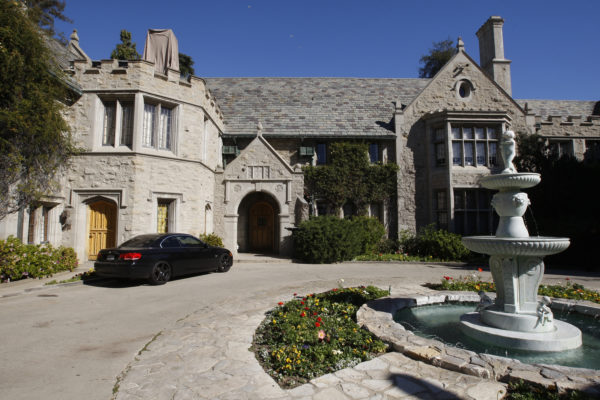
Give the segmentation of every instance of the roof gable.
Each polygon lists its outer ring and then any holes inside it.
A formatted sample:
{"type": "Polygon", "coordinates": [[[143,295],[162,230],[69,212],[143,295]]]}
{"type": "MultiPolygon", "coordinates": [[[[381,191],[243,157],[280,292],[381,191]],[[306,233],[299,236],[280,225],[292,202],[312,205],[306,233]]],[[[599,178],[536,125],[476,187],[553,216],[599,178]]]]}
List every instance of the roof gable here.
{"type": "Polygon", "coordinates": [[[242,180],[291,179],[293,172],[292,168],[277,152],[262,135],[258,135],[225,169],[225,179],[242,180]],[[268,167],[268,173],[263,169],[258,177],[252,167],[268,167]]]}
{"type": "Polygon", "coordinates": [[[460,49],[432,79],[427,86],[404,110],[405,115],[410,114],[421,115],[425,112],[432,112],[446,110],[476,110],[480,111],[493,110],[514,110],[522,115],[526,114],[519,104],[503,89],[484,72],[480,67],[464,50],[460,49]],[[471,84],[470,95],[462,99],[458,91],[460,83],[466,81],[471,84]]]}

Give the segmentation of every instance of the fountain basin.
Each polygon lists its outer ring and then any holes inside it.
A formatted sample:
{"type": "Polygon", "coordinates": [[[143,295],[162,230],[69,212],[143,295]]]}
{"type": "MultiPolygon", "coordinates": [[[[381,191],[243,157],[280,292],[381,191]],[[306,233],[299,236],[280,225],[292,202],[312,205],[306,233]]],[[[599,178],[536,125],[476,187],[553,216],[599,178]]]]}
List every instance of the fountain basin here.
{"type": "MultiPolygon", "coordinates": [[[[552,388],[558,385],[562,388],[596,387],[600,381],[600,372],[596,369],[585,369],[578,358],[580,354],[589,353],[581,348],[568,351],[566,357],[570,361],[559,366],[553,356],[560,353],[535,352],[536,357],[543,357],[543,362],[527,358],[520,362],[508,355],[504,356],[490,355],[481,350],[472,351],[452,346],[430,336],[426,338],[418,336],[400,324],[395,322],[393,317],[398,311],[416,306],[421,306],[451,302],[470,302],[474,304],[479,301],[479,296],[472,292],[441,292],[425,294],[410,294],[396,291],[394,295],[399,297],[376,299],[365,304],[357,311],[357,322],[380,338],[390,343],[395,350],[409,357],[434,365],[471,375],[497,380],[507,380],[518,379],[552,388]],[[556,372],[552,379],[547,379],[549,371],[556,372]],[[576,382],[568,377],[578,377],[576,382]]],[[[552,305],[566,314],[570,311],[600,317],[600,306],[594,303],[561,299],[555,299],[552,305]]],[[[444,328],[445,332],[462,332],[459,328],[452,329],[444,328]]],[[[464,310],[459,310],[458,315],[464,314],[464,310]]],[[[596,368],[591,365],[585,368],[596,368]]]]}
{"type": "Polygon", "coordinates": [[[551,237],[542,237],[544,236],[515,238],[488,236],[471,236],[462,238],[463,244],[470,250],[475,252],[489,255],[512,256],[545,256],[555,254],[564,251],[570,244],[569,238],[551,237]]]}
{"type": "Polygon", "coordinates": [[[541,180],[540,174],[534,173],[502,173],[482,177],[480,181],[481,186],[488,189],[505,191],[506,190],[515,190],[529,188],[536,186],[541,180]]]}
{"type": "Polygon", "coordinates": [[[484,343],[516,350],[523,350],[539,352],[552,352],[568,350],[577,348],[582,345],[582,338],[581,331],[576,327],[568,323],[557,320],[553,321],[553,330],[550,332],[526,332],[514,330],[502,329],[491,326],[481,321],[479,312],[470,312],[462,315],[460,319],[461,328],[462,332],[472,338],[480,341],[484,343]]]}

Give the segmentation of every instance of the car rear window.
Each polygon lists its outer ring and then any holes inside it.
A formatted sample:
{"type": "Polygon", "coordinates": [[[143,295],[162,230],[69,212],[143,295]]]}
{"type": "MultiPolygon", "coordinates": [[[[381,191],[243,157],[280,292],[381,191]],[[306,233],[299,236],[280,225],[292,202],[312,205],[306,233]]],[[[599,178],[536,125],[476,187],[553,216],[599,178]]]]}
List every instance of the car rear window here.
{"type": "Polygon", "coordinates": [[[152,247],[156,241],[157,237],[154,235],[145,235],[143,236],[137,236],[121,244],[119,247],[122,248],[128,247],[129,248],[152,247]]]}

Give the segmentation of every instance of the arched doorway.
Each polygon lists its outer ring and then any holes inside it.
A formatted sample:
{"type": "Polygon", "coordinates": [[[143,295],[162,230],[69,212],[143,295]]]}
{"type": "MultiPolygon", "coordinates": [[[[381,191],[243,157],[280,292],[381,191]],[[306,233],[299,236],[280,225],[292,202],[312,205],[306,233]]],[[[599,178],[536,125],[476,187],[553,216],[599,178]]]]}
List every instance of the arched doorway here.
{"type": "Polygon", "coordinates": [[[263,201],[255,203],[250,207],[249,214],[249,247],[251,251],[268,252],[272,252],[274,249],[274,229],[275,221],[273,207],[268,203],[263,201]]]}
{"type": "Polygon", "coordinates": [[[252,192],[245,196],[238,207],[237,240],[239,252],[273,253],[279,252],[280,227],[280,219],[279,221],[280,208],[277,200],[267,193],[263,192],[252,192]]]}
{"type": "Polygon", "coordinates": [[[116,244],[117,208],[115,203],[103,200],[99,200],[89,204],[88,209],[88,260],[96,260],[98,252],[104,248],[114,247],[116,244]]]}

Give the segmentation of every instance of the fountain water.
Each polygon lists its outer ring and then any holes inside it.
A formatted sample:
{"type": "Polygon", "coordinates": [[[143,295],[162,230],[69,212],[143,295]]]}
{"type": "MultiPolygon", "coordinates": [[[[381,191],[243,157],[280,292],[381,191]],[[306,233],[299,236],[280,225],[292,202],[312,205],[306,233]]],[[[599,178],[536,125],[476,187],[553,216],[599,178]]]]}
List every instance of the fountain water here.
{"type": "Polygon", "coordinates": [[[515,155],[514,133],[508,130],[502,135],[501,152],[505,168],[501,173],[483,177],[479,183],[485,188],[500,191],[492,198],[492,205],[499,216],[499,224],[495,236],[470,236],[462,239],[464,245],[472,251],[490,255],[490,268],[496,288],[496,299],[492,304],[482,292],[480,305],[477,312],[468,313],[461,316],[461,329],[467,335],[477,340],[508,348],[536,351],[558,351],[576,348],[582,345],[581,331],[572,325],[561,321],[555,321],[549,307],[550,298],[537,299],[538,288],[544,273],[543,256],[559,253],[567,248],[570,243],[569,238],[530,236],[522,218],[530,203],[528,195],[520,190],[533,187],[542,180],[538,173],[518,173],[512,162],[515,155]]]}

